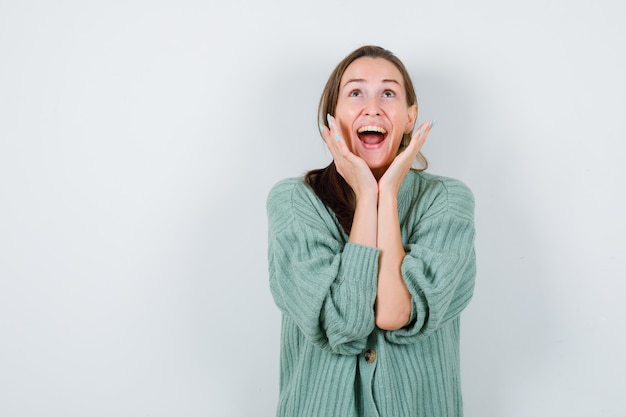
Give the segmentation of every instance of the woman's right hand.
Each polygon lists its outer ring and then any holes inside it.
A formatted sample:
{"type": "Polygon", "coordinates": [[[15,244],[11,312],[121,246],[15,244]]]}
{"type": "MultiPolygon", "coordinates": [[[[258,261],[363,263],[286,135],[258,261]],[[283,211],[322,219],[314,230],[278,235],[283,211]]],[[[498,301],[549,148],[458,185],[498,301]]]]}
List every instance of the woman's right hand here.
{"type": "Polygon", "coordinates": [[[365,161],[350,151],[341,133],[339,125],[334,117],[328,115],[328,127],[324,125],[319,126],[327,146],[333,157],[337,171],[345,180],[353,190],[358,200],[362,196],[377,196],[378,192],[378,187],[376,179],[365,161]]]}

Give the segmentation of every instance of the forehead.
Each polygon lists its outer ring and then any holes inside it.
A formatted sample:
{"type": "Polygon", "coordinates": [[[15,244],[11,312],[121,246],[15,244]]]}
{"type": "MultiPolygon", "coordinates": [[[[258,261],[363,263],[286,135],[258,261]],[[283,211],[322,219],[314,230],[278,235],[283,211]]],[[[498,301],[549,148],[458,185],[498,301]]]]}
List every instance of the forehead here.
{"type": "Polygon", "coordinates": [[[342,77],[341,86],[343,86],[350,81],[357,80],[361,82],[380,83],[386,81],[394,81],[404,87],[404,81],[402,75],[397,67],[389,61],[383,58],[362,57],[352,62],[346,69],[342,77]]]}

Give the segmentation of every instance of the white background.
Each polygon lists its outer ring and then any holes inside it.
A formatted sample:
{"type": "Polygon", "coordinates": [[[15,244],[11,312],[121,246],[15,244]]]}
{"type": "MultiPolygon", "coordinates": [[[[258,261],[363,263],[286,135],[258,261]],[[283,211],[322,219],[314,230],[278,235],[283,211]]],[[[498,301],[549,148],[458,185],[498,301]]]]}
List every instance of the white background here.
{"type": "Polygon", "coordinates": [[[462,374],[467,417],[624,416],[626,378],[624,320],[626,316],[625,216],[626,30],[622,1],[368,1],[138,1],[0,1],[0,416],[34,416],[274,416],[278,386],[279,315],[268,289],[265,196],[275,181],[326,165],[330,157],[317,133],[316,106],[323,86],[334,65],[356,47],[373,42],[394,51],[405,63],[413,76],[420,106],[419,120],[439,119],[424,148],[433,173],[459,178],[471,187],[476,197],[478,276],[474,299],[463,315],[462,374]]]}

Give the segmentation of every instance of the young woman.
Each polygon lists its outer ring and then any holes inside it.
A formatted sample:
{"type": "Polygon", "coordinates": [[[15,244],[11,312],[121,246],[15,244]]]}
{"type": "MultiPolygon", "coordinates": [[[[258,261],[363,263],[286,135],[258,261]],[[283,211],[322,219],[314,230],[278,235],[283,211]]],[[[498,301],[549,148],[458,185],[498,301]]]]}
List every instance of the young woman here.
{"type": "Polygon", "coordinates": [[[268,196],[270,289],[282,316],[279,417],[406,417],[449,417],[462,415],[459,367],[459,316],[472,297],[475,275],[473,196],[467,187],[457,180],[432,175],[411,168],[416,158],[426,162],[419,151],[435,121],[426,121],[414,129],[418,112],[413,84],[402,62],[390,52],[377,46],[364,46],[349,54],[333,71],[323,92],[319,108],[320,131],[334,159],[327,167],[309,172],[304,178],[284,179],[274,186],[268,196]]]}

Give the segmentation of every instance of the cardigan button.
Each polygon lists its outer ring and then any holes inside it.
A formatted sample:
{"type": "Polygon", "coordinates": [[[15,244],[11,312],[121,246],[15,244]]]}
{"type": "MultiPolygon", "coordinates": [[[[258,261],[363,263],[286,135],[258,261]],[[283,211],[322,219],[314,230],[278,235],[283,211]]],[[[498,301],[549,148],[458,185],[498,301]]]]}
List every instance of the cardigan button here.
{"type": "Polygon", "coordinates": [[[367,362],[369,363],[373,363],[376,359],[376,351],[372,349],[368,349],[364,354],[364,357],[367,362]]]}

